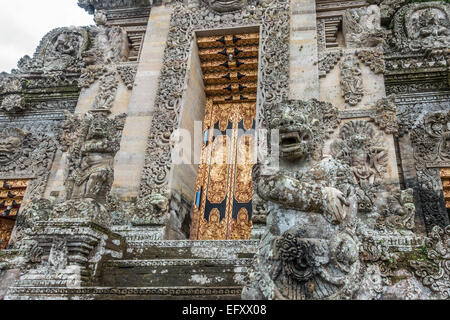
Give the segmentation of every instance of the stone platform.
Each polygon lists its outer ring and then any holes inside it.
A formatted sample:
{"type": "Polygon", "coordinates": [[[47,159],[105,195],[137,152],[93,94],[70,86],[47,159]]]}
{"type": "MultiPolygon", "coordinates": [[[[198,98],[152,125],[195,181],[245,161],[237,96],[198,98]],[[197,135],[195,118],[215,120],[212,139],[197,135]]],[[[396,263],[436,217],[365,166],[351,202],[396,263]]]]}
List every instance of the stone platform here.
{"type": "Polygon", "coordinates": [[[246,276],[253,257],[257,249],[258,241],[172,241],[158,240],[154,241],[144,240],[129,242],[124,258],[109,260],[104,262],[97,281],[88,287],[14,287],[9,290],[6,299],[61,299],[76,300],[80,299],[89,300],[137,300],[180,299],[206,299],[213,300],[240,299],[243,286],[248,280],[246,276]]]}

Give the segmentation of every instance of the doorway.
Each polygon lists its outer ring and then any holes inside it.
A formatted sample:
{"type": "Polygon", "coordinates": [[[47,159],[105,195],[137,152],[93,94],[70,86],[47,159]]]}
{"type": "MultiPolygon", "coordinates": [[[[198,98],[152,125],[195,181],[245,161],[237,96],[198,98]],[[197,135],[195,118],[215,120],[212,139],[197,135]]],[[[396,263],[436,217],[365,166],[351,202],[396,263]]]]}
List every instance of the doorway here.
{"type": "Polygon", "coordinates": [[[197,43],[205,90],[206,100],[201,155],[195,190],[190,237],[191,240],[241,240],[250,239],[252,227],[252,198],[253,194],[252,173],[255,155],[255,134],[256,101],[258,84],[259,31],[211,36],[198,36],[197,43]]]}

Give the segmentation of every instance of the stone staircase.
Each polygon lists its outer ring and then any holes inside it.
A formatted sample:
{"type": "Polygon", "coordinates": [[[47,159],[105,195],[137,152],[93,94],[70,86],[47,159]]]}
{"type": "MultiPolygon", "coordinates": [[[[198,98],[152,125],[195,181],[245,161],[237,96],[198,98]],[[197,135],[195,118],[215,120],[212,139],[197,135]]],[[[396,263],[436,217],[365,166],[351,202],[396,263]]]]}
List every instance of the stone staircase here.
{"type": "MultiPolygon", "coordinates": [[[[126,251],[122,258],[105,260],[100,266],[100,270],[96,282],[81,287],[51,285],[38,286],[32,285],[10,287],[5,300],[26,300],[57,299],[80,300],[184,300],[240,300],[242,289],[246,282],[248,271],[259,242],[258,240],[232,241],[204,241],[128,239],[126,251]]],[[[27,277],[34,278],[33,273],[27,277]]]]}
{"type": "Polygon", "coordinates": [[[242,288],[245,283],[248,270],[257,247],[258,241],[182,241],[149,240],[145,241],[130,241],[124,259],[110,260],[105,262],[102,267],[102,271],[99,278],[98,287],[105,288],[111,288],[111,293],[103,293],[100,299],[236,299],[240,299],[242,288]]]}

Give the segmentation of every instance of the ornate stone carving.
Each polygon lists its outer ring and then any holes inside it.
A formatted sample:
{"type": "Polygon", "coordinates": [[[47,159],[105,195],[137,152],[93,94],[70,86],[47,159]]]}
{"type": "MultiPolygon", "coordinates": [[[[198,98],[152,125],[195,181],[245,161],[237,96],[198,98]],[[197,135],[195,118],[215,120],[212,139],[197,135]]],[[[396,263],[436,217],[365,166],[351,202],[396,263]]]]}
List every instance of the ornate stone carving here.
{"type": "Polygon", "coordinates": [[[67,244],[65,240],[63,239],[54,239],[50,252],[48,259],[48,262],[49,268],[53,270],[53,271],[62,270],[66,268],[68,263],[67,258],[68,253],[67,250],[67,244]]]}
{"type": "Polygon", "coordinates": [[[387,208],[382,211],[382,215],[378,222],[378,227],[386,227],[394,229],[399,228],[412,230],[414,227],[415,206],[414,204],[413,189],[408,189],[406,190],[401,190],[395,191],[392,195],[388,197],[387,202],[387,208]]]}
{"type": "Polygon", "coordinates": [[[343,30],[347,47],[351,48],[370,47],[375,47],[379,45],[383,42],[383,32],[380,26],[380,10],[378,6],[374,5],[369,5],[371,6],[354,9],[347,9],[343,18],[343,30]]]}
{"type": "Polygon", "coordinates": [[[0,111],[1,110],[7,113],[17,113],[23,111],[25,108],[25,103],[24,99],[21,95],[17,94],[12,94],[14,95],[8,95],[4,97],[0,107],[0,111]]]}
{"type": "Polygon", "coordinates": [[[124,125],[125,115],[116,116],[113,120],[107,117],[107,112],[103,110],[95,110],[87,114],[82,118],[66,114],[66,119],[63,129],[62,143],[65,150],[69,152],[70,156],[69,173],[68,178],[65,183],[67,200],[76,199],[92,199],[99,203],[105,203],[113,181],[113,159],[120,146],[121,134],[124,125]]]}
{"type": "Polygon", "coordinates": [[[9,166],[11,163],[19,158],[22,152],[22,147],[26,134],[23,130],[16,128],[6,128],[1,131],[0,136],[0,165],[4,166],[9,166]]]}
{"type": "Polygon", "coordinates": [[[359,266],[358,248],[357,243],[349,233],[339,233],[330,240],[309,238],[305,232],[305,228],[295,228],[286,232],[282,236],[275,240],[274,259],[279,261],[280,266],[276,267],[273,277],[276,285],[275,299],[334,299],[343,298],[346,294],[350,295],[353,290],[354,282],[358,276],[359,266]]]}
{"type": "Polygon", "coordinates": [[[397,116],[397,111],[394,100],[390,98],[382,98],[377,102],[376,107],[376,112],[373,118],[378,127],[382,130],[387,134],[392,134],[396,136],[398,134],[399,128],[397,116]]]}
{"type": "Polygon", "coordinates": [[[374,2],[376,2],[380,3],[381,19],[382,23],[388,25],[396,12],[400,8],[406,3],[406,0],[374,0],[374,2]]]}
{"type": "Polygon", "coordinates": [[[153,225],[158,224],[163,226],[166,222],[166,217],[163,216],[169,210],[169,201],[166,196],[159,194],[152,194],[145,197],[136,199],[136,200],[129,202],[120,201],[117,197],[113,196],[108,198],[107,208],[115,213],[119,216],[114,216],[115,224],[120,225],[130,224],[137,225],[153,225]]]}
{"type": "Polygon", "coordinates": [[[137,65],[132,64],[134,65],[119,65],[117,66],[117,70],[119,73],[123,81],[127,87],[130,91],[133,87],[137,70],[137,65]]]}
{"type": "Polygon", "coordinates": [[[335,140],[330,146],[331,155],[348,166],[353,177],[342,185],[346,193],[356,193],[358,200],[359,211],[364,212],[371,212],[374,201],[381,185],[380,185],[387,171],[387,150],[385,146],[383,134],[376,131],[372,124],[361,120],[355,120],[345,123],[340,132],[340,139],[335,140]]]}
{"type": "Polygon", "coordinates": [[[210,8],[215,11],[221,13],[233,12],[234,11],[241,10],[247,6],[247,0],[207,0],[208,3],[210,8]]]}
{"type": "Polygon", "coordinates": [[[411,132],[411,138],[414,148],[414,156],[417,162],[421,164],[432,164],[437,165],[450,163],[450,112],[438,112],[434,113],[431,113],[425,116],[423,120],[423,127],[419,127],[411,132]]]}
{"type": "Polygon", "coordinates": [[[429,234],[434,226],[446,227],[449,223],[449,216],[445,205],[445,201],[442,189],[442,184],[440,176],[440,170],[437,168],[424,168],[423,163],[417,162],[416,160],[417,174],[417,194],[419,194],[423,217],[427,231],[429,234]]]}
{"type": "MultiPolygon", "coordinates": [[[[129,41],[125,30],[118,27],[106,27],[106,14],[102,11],[97,11],[95,17],[98,26],[89,29],[93,43],[92,47],[87,51],[83,53],[83,60],[85,64],[80,79],[80,87],[88,88],[97,80],[99,80],[99,90],[94,102],[94,109],[111,109],[115,98],[120,79],[120,75],[125,75],[121,77],[125,79],[131,77],[126,75],[126,67],[118,67],[119,64],[127,61],[129,53],[130,47],[129,41]]],[[[126,83],[127,87],[131,89],[129,83],[126,83]]]]}
{"type": "Polygon", "coordinates": [[[330,71],[331,71],[340,60],[343,54],[341,50],[337,51],[330,51],[320,52],[319,55],[319,66],[320,76],[324,77],[330,71]]]}
{"type": "Polygon", "coordinates": [[[116,71],[111,71],[106,73],[101,77],[100,82],[99,92],[95,98],[93,109],[103,109],[107,110],[112,108],[116,94],[118,86],[119,79],[116,71]]]}
{"type": "Polygon", "coordinates": [[[147,7],[154,3],[161,2],[157,0],[156,1],[142,0],[123,0],[119,1],[111,0],[104,1],[94,0],[78,0],[78,5],[83,8],[91,14],[95,12],[95,10],[100,10],[117,9],[147,7]]]}
{"type": "Polygon", "coordinates": [[[263,237],[254,265],[250,285],[246,289],[244,297],[262,297],[280,299],[335,299],[353,295],[358,286],[355,281],[359,274],[358,240],[354,239],[354,232],[351,227],[356,207],[355,197],[347,198],[347,194],[340,189],[345,182],[352,179],[351,172],[348,166],[335,159],[327,158],[311,166],[308,161],[313,153],[320,155],[327,128],[331,129],[338,124],[336,109],[331,105],[312,100],[308,102],[297,102],[281,103],[269,113],[270,129],[280,129],[281,171],[264,176],[261,165],[256,165],[253,174],[255,189],[260,198],[267,201],[269,214],[267,231],[263,237]],[[318,139],[301,140],[305,133],[318,139]],[[324,118],[319,117],[316,113],[323,114],[324,118]]]}
{"type": "Polygon", "coordinates": [[[352,54],[348,54],[340,64],[340,73],[341,77],[340,82],[341,86],[342,94],[346,103],[347,103],[351,106],[355,106],[361,101],[364,94],[363,89],[363,83],[360,66],[356,59],[352,54]]]}
{"type": "Polygon", "coordinates": [[[387,158],[387,150],[385,146],[383,134],[379,132],[368,122],[361,120],[355,120],[345,123],[340,131],[340,139],[334,141],[331,145],[331,152],[334,157],[349,165],[353,174],[355,184],[362,186],[365,185],[373,185],[378,181],[382,180],[386,172],[387,158]]]}
{"type": "Polygon", "coordinates": [[[286,101],[269,108],[267,116],[270,123],[270,128],[279,130],[280,138],[280,157],[294,160],[299,159],[303,159],[311,156],[316,159],[320,159],[321,155],[321,150],[320,146],[323,146],[324,140],[338,126],[338,112],[336,108],[329,103],[320,102],[314,99],[309,101],[286,101]]]}
{"type": "Polygon", "coordinates": [[[65,28],[58,28],[51,31],[43,38],[32,59],[27,56],[21,59],[18,65],[21,72],[33,72],[45,73],[58,71],[71,72],[79,72],[82,65],[82,54],[87,49],[89,41],[88,33],[85,29],[76,27],[69,27],[65,28]]]}
{"type": "Polygon", "coordinates": [[[29,187],[29,191],[32,196],[39,196],[43,191],[49,172],[57,146],[57,140],[55,136],[58,131],[58,127],[53,123],[43,124],[36,123],[32,125],[25,125],[20,128],[7,126],[0,130],[0,173],[5,177],[31,177],[35,178],[29,187]]]}
{"type": "Polygon", "coordinates": [[[445,229],[435,226],[430,234],[430,238],[426,240],[426,260],[414,260],[410,261],[410,265],[415,271],[416,276],[420,278],[424,285],[430,288],[434,292],[438,293],[440,299],[448,299],[450,295],[450,226],[447,226],[445,229]]]}
{"type": "Polygon", "coordinates": [[[358,50],[356,53],[359,59],[375,73],[378,74],[383,74],[385,71],[385,63],[383,51],[379,48],[374,49],[358,50]]]}
{"type": "Polygon", "coordinates": [[[393,36],[390,43],[399,49],[404,51],[421,52],[425,52],[429,53],[438,50],[446,50],[450,45],[450,5],[439,1],[422,3],[414,3],[403,6],[395,15],[393,22],[393,36]]]}

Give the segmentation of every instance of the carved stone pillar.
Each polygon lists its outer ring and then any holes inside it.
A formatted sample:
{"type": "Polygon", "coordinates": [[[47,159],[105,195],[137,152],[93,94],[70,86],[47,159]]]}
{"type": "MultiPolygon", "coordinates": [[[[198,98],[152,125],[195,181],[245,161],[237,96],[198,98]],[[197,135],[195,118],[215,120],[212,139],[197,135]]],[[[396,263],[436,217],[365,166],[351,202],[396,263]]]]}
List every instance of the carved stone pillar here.
{"type": "Polygon", "coordinates": [[[289,98],[307,100],[313,98],[319,99],[319,81],[318,58],[317,28],[316,25],[316,7],[315,0],[291,0],[290,13],[291,13],[290,22],[290,65],[289,98]]]}
{"type": "Polygon", "coordinates": [[[116,157],[115,176],[112,193],[123,199],[129,199],[138,196],[147,147],[148,136],[152,122],[154,108],[156,95],[158,88],[158,80],[160,75],[169,27],[172,10],[170,6],[162,6],[152,8],[145,38],[143,44],[139,63],[135,81],[128,108],[128,115],[123,133],[120,151],[116,157]]]}

